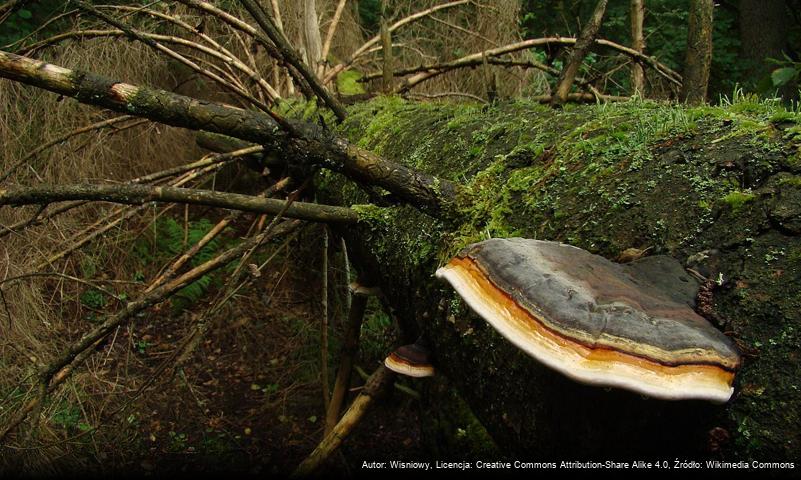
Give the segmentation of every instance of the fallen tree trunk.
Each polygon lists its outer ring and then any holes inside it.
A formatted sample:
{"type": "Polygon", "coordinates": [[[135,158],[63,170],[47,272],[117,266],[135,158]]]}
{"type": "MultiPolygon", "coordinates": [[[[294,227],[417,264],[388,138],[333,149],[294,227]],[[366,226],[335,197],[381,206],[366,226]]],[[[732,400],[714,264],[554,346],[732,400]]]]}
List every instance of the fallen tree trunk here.
{"type": "MultiPolygon", "coordinates": [[[[765,105],[743,103],[724,109],[707,107],[689,108],[637,102],[568,108],[560,113],[532,103],[520,102],[491,107],[414,105],[390,97],[354,107],[340,131],[378,154],[464,185],[459,220],[447,223],[405,205],[360,209],[361,224],[344,232],[364,248],[352,255],[375,274],[407,341],[424,332],[435,349],[436,367],[455,385],[505,453],[523,460],[648,459],[652,461],[711,458],[730,460],[798,460],[801,449],[801,359],[800,355],[801,307],[801,116],[779,112],[765,105]],[[580,385],[543,366],[516,349],[465,306],[448,286],[433,279],[435,269],[465,245],[490,237],[514,236],[564,241],[613,259],[630,247],[671,256],[718,283],[708,306],[725,324],[717,326],[735,338],[747,356],[732,400],[724,406],[694,401],[672,402],[645,398],[626,391],[580,385]]],[[[329,179],[318,186],[326,202],[347,204],[367,203],[363,193],[346,182],[329,179]]]]}

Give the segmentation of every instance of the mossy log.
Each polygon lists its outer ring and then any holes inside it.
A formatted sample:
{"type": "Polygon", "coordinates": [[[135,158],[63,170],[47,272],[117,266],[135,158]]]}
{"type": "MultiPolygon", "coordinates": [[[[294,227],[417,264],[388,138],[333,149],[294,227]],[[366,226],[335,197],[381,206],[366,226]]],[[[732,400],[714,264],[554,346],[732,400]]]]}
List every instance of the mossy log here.
{"type": "MultiPolygon", "coordinates": [[[[691,108],[637,101],[593,106],[569,106],[559,111],[528,102],[512,102],[490,107],[408,103],[392,97],[354,106],[339,131],[351,141],[378,154],[462,185],[458,220],[439,220],[405,204],[355,206],[363,221],[347,231],[365,249],[357,255],[373,271],[408,341],[425,332],[434,348],[437,369],[449,378],[502,449],[517,458],[649,458],[657,460],[716,458],[801,461],[801,187],[801,116],[745,97],[728,106],[691,108]],[[559,240],[614,259],[629,247],[669,255],[716,281],[710,305],[723,330],[734,338],[746,354],[733,398],[726,406],[693,401],[672,402],[650,399],[625,391],[579,385],[521,353],[466,307],[448,286],[434,279],[434,270],[465,245],[487,238],[512,236],[559,240]]],[[[366,204],[371,196],[336,174],[322,173],[317,187],[327,203],[366,204]]]]}

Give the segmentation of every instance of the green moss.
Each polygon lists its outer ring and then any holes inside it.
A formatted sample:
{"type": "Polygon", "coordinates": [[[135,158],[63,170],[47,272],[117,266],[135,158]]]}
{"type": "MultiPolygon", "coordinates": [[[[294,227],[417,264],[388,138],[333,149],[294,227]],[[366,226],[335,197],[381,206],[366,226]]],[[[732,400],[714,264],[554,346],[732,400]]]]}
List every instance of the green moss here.
{"type": "Polygon", "coordinates": [[[358,81],[362,76],[362,74],[355,70],[347,70],[339,74],[336,78],[338,92],[343,95],[354,95],[367,93],[363,83],[358,81]]]}
{"type": "Polygon", "coordinates": [[[799,187],[801,187],[801,176],[795,175],[793,176],[787,176],[780,179],[779,182],[780,185],[789,185],[799,187]]]}
{"type": "Polygon", "coordinates": [[[379,207],[372,204],[355,204],[350,206],[359,216],[359,221],[367,223],[373,228],[385,227],[392,217],[392,213],[391,209],[379,207]]]}
{"type": "Polygon", "coordinates": [[[789,122],[798,124],[801,123],[801,116],[798,112],[784,111],[779,111],[771,114],[769,121],[773,123],[780,123],[789,122]]]}
{"type": "Polygon", "coordinates": [[[734,213],[738,213],[743,207],[746,204],[753,201],[756,197],[756,195],[750,192],[736,191],[732,191],[726,195],[721,199],[725,204],[729,206],[734,213]]]}

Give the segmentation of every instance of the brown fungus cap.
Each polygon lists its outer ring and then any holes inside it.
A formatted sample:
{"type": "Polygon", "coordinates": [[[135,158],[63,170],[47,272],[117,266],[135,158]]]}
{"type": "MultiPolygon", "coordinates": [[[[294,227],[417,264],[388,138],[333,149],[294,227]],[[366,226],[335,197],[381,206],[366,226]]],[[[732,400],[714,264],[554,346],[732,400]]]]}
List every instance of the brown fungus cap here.
{"type": "Polygon", "coordinates": [[[422,345],[416,342],[415,344],[405,345],[400,347],[394,351],[386,358],[384,363],[387,368],[397,373],[413,377],[427,377],[434,376],[435,371],[430,359],[430,352],[422,345]]]}
{"type": "Polygon", "coordinates": [[[555,242],[512,238],[487,240],[467,247],[437,272],[437,277],[446,279],[471,307],[512,343],[541,362],[582,383],[623,388],[663,399],[701,399],[726,402],[733,392],[732,381],[741,361],[730,340],[691,308],[697,287],[676,263],[667,257],[656,257],[627,265],[616,264],[579,248],[555,242]]]}

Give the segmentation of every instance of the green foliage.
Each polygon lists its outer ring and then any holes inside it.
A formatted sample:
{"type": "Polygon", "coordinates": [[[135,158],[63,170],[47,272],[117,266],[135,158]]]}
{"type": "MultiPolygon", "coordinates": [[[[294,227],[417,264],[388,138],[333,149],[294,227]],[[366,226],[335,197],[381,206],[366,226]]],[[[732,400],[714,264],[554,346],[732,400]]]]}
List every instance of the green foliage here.
{"type": "Polygon", "coordinates": [[[370,34],[376,34],[380,27],[381,5],[381,0],[360,0],[358,3],[358,10],[361,24],[370,34]]]}
{"type": "Polygon", "coordinates": [[[52,422],[57,425],[68,430],[72,430],[87,431],[92,429],[92,427],[82,420],[83,416],[79,407],[74,405],[70,405],[62,404],[55,412],[52,417],[52,422]]]}
{"type": "Polygon", "coordinates": [[[175,453],[180,453],[185,451],[189,445],[188,441],[189,439],[187,434],[173,431],[169,431],[168,434],[170,441],[168,447],[168,451],[175,453]]]}
{"type": "MultiPolygon", "coordinates": [[[[172,218],[168,217],[157,220],[154,238],[141,238],[134,247],[134,252],[143,263],[166,262],[190,248],[198,242],[213,228],[213,224],[207,219],[193,220],[185,227],[172,218]]],[[[213,284],[214,278],[210,275],[205,275],[183,288],[173,297],[172,304],[176,310],[181,310],[197,302],[213,284]]],[[[223,246],[223,242],[217,237],[204,246],[189,262],[191,266],[195,267],[215,257],[223,246]]]]}
{"type": "Polygon", "coordinates": [[[338,91],[343,95],[354,95],[367,93],[363,83],[358,81],[362,76],[362,74],[355,70],[348,70],[338,75],[336,80],[338,91]]]}
{"type": "Polygon", "coordinates": [[[782,67],[774,70],[771,75],[771,78],[773,85],[778,87],[786,85],[798,77],[800,71],[795,67],[782,67]]]}
{"type": "MultiPolygon", "coordinates": [[[[646,7],[647,13],[643,28],[647,40],[646,53],[655,57],[673,69],[681,71],[686,51],[688,16],[688,0],[649,0],[646,7]]],[[[736,10],[716,7],[714,16],[713,39],[714,43],[710,84],[710,98],[717,98],[720,93],[731,91],[736,82],[745,85],[749,90],[754,88],[757,79],[747,78],[741,57],[736,10]]],[[[524,0],[521,15],[521,26],[525,39],[553,35],[573,36],[579,33],[581,28],[593,11],[595,3],[579,0],[524,0]]],[[[609,2],[599,36],[624,45],[631,45],[629,2],[609,2]]],[[[629,68],[624,68],[613,74],[607,93],[620,94],[630,94],[629,68]]],[[[608,70],[610,58],[605,57],[588,58],[589,63],[596,63],[599,70],[608,70]]],[[[554,57],[555,52],[551,52],[550,57],[554,57]]],[[[603,56],[608,53],[601,50],[603,56]]]]}
{"type": "Polygon", "coordinates": [[[383,358],[392,344],[390,336],[392,331],[392,319],[384,310],[376,299],[371,297],[368,302],[361,331],[360,349],[363,356],[368,359],[379,358],[383,358]]]}
{"type": "Polygon", "coordinates": [[[149,347],[152,346],[152,343],[145,340],[139,340],[133,343],[136,349],[140,354],[144,355],[149,347]]]}
{"type": "Polygon", "coordinates": [[[770,78],[772,87],[779,87],[779,88],[791,85],[798,82],[801,77],[801,62],[793,61],[794,60],[785,54],[783,60],[771,59],[768,60],[777,65],[777,68],[772,71],[770,78]]]}
{"type": "MultiPolygon", "coordinates": [[[[0,26],[0,46],[4,46],[17,41],[29,35],[49,18],[63,12],[68,3],[62,0],[40,0],[36,2],[26,2],[22,8],[19,8],[8,17],[0,26]]],[[[61,27],[57,21],[40,34],[43,35],[49,35],[61,27]]]]}
{"type": "Polygon", "coordinates": [[[89,289],[82,293],[80,297],[80,302],[85,306],[94,309],[101,309],[105,307],[107,303],[107,299],[105,294],[98,290],[94,289],[89,289]]]}

